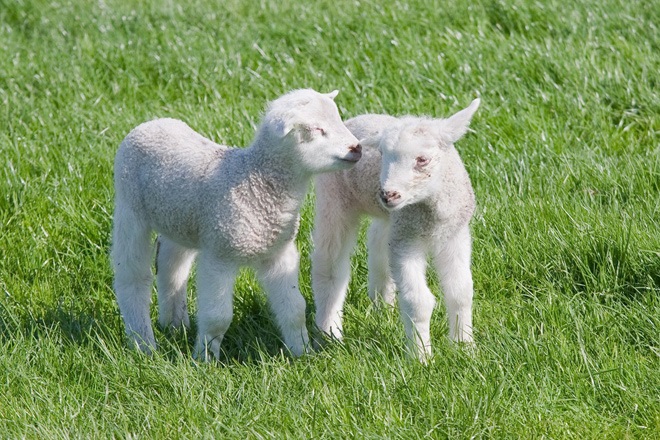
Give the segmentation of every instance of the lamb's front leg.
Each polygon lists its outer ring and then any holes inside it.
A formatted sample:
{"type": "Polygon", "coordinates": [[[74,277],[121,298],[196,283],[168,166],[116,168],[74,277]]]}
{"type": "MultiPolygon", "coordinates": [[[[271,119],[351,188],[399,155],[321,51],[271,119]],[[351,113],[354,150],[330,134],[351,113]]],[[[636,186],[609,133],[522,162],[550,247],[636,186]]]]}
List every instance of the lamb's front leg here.
{"type": "Polygon", "coordinates": [[[202,251],[199,256],[197,273],[198,307],[198,332],[195,353],[196,358],[204,361],[209,360],[213,355],[217,360],[220,356],[220,346],[224,336],[233,318],[233,288],[238,268],[235,264],[221,260],[209,251],[202,251]]]}
{"type": "Polygon", "coordinates": [[[357,230],[359,225],[358,216],[339,206],[335,206],[328,202],[331,196],[324,193],[329,189],[322,187],[317,187],[317,210],[315,218],[315,226],[313,234],[314,250],[311,257],[312,263],[312,285],[316,310],[316,326],[324,333],[338,339],[342,339],[343,323],[342,313],[351,273],[350,258],[351,251],[357,240],[357,230]]]}
{"type": "Polygon", "coordinates": [[[299,254],[292,240],[280,252],[257,267],[257,274],[268,295],[270,305],[287,347],[294,356],[300,356],[309,351],[309,340],[305,317],[306,303],[299,289],[298,282],[299,254]]]}
{"type": "Polygon", "coordinates": [[[450,340],[469,343],[473,342],[472,314],[473,283],[470,265],[471,261],[471,240],[469,228],[466,224],[460,231],[437,250],[434,260],[444,294],[448,317],[450,340]]]}
{"type": "Polygon", "coordinates": [[[377,307],[382,302],[393,307],[395,300],[396,288],[391,274],[389,262],[389,248],[390,226],[388,221],[383,219],[374,218],[368,230],[367,236],[368,246],[368,294],[377,307]]]}
{"type": "Polygon", "coordinates": [[[391,266],[394,279],[399,292],[399,306],[411,353],[422,362],[426,362],[431,355],[430,322],[432,314],[436,301],[426,283],[425,275],[426,271],[426,254],[424,246],[421,242],[410,242],[393,240],[391,244],[391,266]]]}

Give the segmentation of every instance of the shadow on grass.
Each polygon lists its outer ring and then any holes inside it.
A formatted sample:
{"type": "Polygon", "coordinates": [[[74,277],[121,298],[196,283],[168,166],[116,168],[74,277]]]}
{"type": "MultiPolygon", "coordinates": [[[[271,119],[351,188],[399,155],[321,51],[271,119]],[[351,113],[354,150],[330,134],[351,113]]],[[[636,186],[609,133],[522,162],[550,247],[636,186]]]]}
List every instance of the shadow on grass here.
{"type": "Polygon", "coordinates": [[[31,310],[23,311],[16,310],[22,308],[20,304],[14,304],[11,308],[0,304],[0,339],[4,342],[10,342],[18,335],[37,340],[47,338],[67,346],[74,345],[87,345],[92,338],[117,339],[113,327],[106,324],[92,313],[80,311],[67,310],[61,305],[45,309],[40,313],[31,310]]]}
{"type": "MultiPolygon", "coordinates": [[[[108,350],[119,352],[131,350],[126,342],[123,322],[117,312],[100,315],[95,311],[76,310],[59,305],[37,312],[25,309],[21,304],[0,304],[0,345],[10,345],[19,340],[31,339],[36,342],[47,339],[63,347],[78,347],[101,352],[108,350]]],[[[235,310],[235,317],[222,342],[220,359],[215,361],[219,364],[254,364],[270,358],[283,357],[291,357],[280,337],[280,333],[266,303],[259,301],[243,302],[241,310],[235,310]]],[[[191,328],[183,330],[161,329],[154,318],[152,322],[158,345],[158,356],[174,363],[184,358],[193,359],[197,326],[195,316],[191,316],[191,328]]],[[[308,315],[308,329],[312,320],[308,315]]]]}

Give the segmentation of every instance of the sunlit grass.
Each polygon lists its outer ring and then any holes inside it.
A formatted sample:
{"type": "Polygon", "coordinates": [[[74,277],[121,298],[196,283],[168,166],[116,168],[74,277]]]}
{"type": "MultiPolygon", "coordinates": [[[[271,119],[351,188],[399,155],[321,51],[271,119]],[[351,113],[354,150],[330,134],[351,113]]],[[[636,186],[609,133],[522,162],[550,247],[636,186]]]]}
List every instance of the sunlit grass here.
{"type": "MultiPolygon", "coordinates": [[[[576,2],[513,0],[466,2],[391,1],[135,2],[112,0],[105,2],[18,0],[0,3],[0,228],[0,438],[135,437],[166,438],[656,438],[660,432],[660,85],[660,6],[657,1],[583,0],[576,2]],[[483,98],[469,134],[457,144],[475,187],[479,209],[473,222],[476,350],[463,350],[448,343],[442,305],[432,319],[435,360],[427,367],[405,358],[402,327],[394,310],[375,311],[366,295],[366,253],[362,239],[353,260],[353,273],[345,315],[346,342],[328,345],[313,355],[295,361],[281,353],[282,345],[262,292],[249,270],[241,274],[236,286],[235,319],[223,344],[226,356],[220,363],[198,364],[191,359],[191,334],[156,334],[162,350],[151,359],[126,349],[121,322],[112,291],[108,251],[113,208],[112,163],[117,146],[130,129],[152,117],[175,116],[218,143],[248,145],[266,102],[292,89],[305,86],[326,92],[341,89],[337,101],[344,118],[367,112],[445,116],[464,107],[476,96],[483,98]]],[[[304,207],[298,243],[302,254],[301,285],[313,323],[309,261],[313,198],[304,207]]],[[[432,289],[441,295],[431,273],[432,289]]],[[[193,283],[190,303],[195,311],[193,283]]]]}

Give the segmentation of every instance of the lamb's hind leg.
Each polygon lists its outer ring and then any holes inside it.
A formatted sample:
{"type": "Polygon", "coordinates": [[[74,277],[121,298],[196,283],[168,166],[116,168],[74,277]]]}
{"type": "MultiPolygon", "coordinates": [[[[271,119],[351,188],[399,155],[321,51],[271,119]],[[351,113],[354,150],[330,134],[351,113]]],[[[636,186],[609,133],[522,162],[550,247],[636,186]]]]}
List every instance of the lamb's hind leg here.
{"type": "Polygon", "coordinates": [[[315,218],[315,227],[313,235],[314,249],[312,256],[312,282],[316,311],[315,325],[324,333],[338,339],[342,339],[342,311],[350,278],[350,254],[357,240],[358,216],[343,209],[339,206],[328,206],[327,200],[332,200],[319,191],[317,197],[317,210],[315,218]]]}
{"type": "Polygon", "coordinates": [[[473,340],[472,316],[473,282],[470,266],[471,254],[471,240],[469,228],[465,225],[456,235],[452,237],[437,251],[434,260],[444,293],[445,300],[448,316],[450,340],[471,343],[473,340]]]}
{"type": "Polygon", "coordinates": [[[123,207],[118,202],[114,215],[111,256],[114,275],[114,288],[118,304],[126,329],[126,333],[132,345],[144,352],[150,353],[157,348],[149,314],[153,277],[151,269],[152,253],[151,232],[149,227],[130,210],[123,207]]]}
{"type": "Polygon", "coordinates": [[[257,267],[257,274],[268,295],[269,302],[286,345],[293,356],[300,356],[309,350],[309,340],[305,317],[306,303],[298,287],[299,265],[299,254],[293,241],[285,245],[284,249],[272,258],[257,267]]]}
{"type": "Polygon", "coordinates": [[[389,265],[389,244],[390,228],[389,221],[384,219],[374,218],[368,230],[367,236],[368,240],[368,290],[370,298],[377,304],[381,301],[386,304],[390,305],[394,305],[396,288],[391,273],[389,265]]]}
{"type": "Polygon", "coordinates": [[[159,317],[159,324],[164,328],[170,327],[175,328],[189,327],[189,319],[187,307],[187,287],[190,270],[196,255],[196,251],[183,247],[160,235],[157,241],[157,254],[156,258],[159,317]]]}

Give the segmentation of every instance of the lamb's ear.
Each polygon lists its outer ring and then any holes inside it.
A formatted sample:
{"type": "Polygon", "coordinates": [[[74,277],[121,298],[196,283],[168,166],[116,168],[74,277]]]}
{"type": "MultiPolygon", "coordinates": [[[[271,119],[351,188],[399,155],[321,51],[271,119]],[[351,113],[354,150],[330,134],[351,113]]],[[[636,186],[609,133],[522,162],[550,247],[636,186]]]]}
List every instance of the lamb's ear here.
{"type": "Polygon", "coordinates": [[[271,132],[280,138],[284,138],[288,136],[293,132],[294,124],[282,119],[277,119],[271,126],[271,132]]]}
{"type": "Polygon", "coordinates": [[[467,131],[472,117],[480,105],[480,99],[478,98],[473,100],[469,106],[448,118],[441,121],[441,125],[443,133],[451,143],[454,143],[460,139],[467,131]]]}
{"type": "Polygon", "coordinates": [[[326,96],[333,100],[334,100],[337,95],[338,95],[339,91],[340,90],[335,90],[331,92],[326,94],[326,96]]]}

